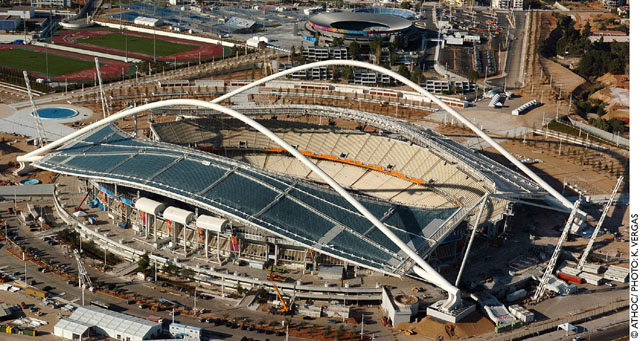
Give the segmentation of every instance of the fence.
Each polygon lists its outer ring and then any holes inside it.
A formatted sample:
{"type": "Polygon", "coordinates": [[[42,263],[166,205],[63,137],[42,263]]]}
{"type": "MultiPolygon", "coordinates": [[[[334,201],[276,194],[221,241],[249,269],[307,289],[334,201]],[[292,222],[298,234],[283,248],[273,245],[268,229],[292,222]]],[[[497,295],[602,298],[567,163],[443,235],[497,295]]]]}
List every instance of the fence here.
{"type": "Polygon", "coordinates": [[[620,135],[613,134],[587,124],[571,119],[569,116],[568,118],[572,126],[579,128],[591,134],[608,141],[618,146],[624,146],[627,150],[630,146],[630,140],[619,136],[620,135]]]}

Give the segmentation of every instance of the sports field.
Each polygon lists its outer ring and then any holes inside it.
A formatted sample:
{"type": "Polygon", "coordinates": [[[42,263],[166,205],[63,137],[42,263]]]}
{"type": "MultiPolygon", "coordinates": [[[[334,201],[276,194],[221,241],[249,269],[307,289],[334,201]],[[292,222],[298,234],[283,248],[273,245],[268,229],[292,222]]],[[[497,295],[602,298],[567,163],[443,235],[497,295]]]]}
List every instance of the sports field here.
{"type": "MultiPolygon", "coordinates": [[[[139,53],[150,56],[154,56],[154,39],[133,35],[126,36],[120,33],[113,33],[104,35],[96,36],[76,40],[78,44],[84,44],[97,46],[124,51],[128,49],[129,52],[139,53]]],[[[190,50],[198,48],[199,46],[190,45],[175,43],[160,39],[155,39],[155,45],[156,57],[162,57],[190,50]]]]}
{"type": "Polygon", "coordinates": [[[33,72],[45,75],[47,74],[47,59],[48,61],[48,76],[53,77],[63,75],[91,68],[96,64],[88,60],[84,60],[53,54],[50,51],[47,56],[45,52],[25,49],[21,48],[0,50],[0,65],[33,72]]]}

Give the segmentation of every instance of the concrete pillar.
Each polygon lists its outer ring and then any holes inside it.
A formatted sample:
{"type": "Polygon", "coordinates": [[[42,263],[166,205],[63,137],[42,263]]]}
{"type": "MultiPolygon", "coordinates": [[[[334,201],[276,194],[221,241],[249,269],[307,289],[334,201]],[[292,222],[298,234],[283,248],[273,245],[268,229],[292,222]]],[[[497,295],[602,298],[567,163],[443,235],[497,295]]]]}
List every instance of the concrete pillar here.
{"type": "Polygon", "coordinates": [[[186,234],[187,226],[185,225],[183,225],[183,243],[185,255],[187,252],[187,243],[186,234]]]}
{"type": "Polygon", "coordinates": [[[275,245],[274,260],[274,265],[279,265],[277,264],[278,260],[278,244],[273,244],[275,245]]]}
{"type": "Polygon", "coordinates": [[[205,229],[204,231],[205,235],[205,256],[208,261],[208,250],[209,240],[208,236],[209,234],[208,230],[205,229]]]}

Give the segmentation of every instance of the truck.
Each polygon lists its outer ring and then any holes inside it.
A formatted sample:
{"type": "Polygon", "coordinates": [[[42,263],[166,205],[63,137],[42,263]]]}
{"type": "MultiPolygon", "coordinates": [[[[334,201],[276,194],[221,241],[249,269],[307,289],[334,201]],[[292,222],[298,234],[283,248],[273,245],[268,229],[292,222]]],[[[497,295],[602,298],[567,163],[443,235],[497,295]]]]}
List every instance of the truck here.
{"type": "Polygon", "coordinates": [[[151,315],[146,318],[146,319],[153,322],[162,324],[164,321],[165,320],[160,317],[152,315],[151,315]]]}
{"type": "Polygon", "coordinates": [[[30,296],[37,297],[43,299],[47,297],[47,293],[48,292],[34,288],[28,287],[26,288],[25,289],[25,294],[30,296]]]}

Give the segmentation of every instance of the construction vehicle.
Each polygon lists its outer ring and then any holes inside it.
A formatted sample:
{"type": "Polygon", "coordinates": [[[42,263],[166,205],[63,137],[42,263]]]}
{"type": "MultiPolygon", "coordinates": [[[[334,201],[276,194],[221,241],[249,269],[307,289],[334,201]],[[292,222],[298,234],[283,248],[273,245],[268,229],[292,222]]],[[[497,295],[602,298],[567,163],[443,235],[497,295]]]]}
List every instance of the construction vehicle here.
{"type": "Polygon", "coordinates": [[[271,280],[271,281],[286,282],[286,278],[283,277],[273,273],[270,273],[267,277],[267,279],[271,280]]]}
{"type": "Polygon", "coordinates": [[[292,313],[291,309],[290,308],[285,302],[276,284],[272,278],[273,274],[269,274],[268,278],[272,284],[276,292],[278,298],[281,304],[281,307],[279,308],[272,306],[269,307],[267,311],[272,314],[278,314],[287,315],[292,313]]]}
{"type": "Polygon", "coordinates": [[[404,334],[408,336],[415,335],[416,333],[415,331],[407,329],[408,330],[404,330],[404,334]]]}

